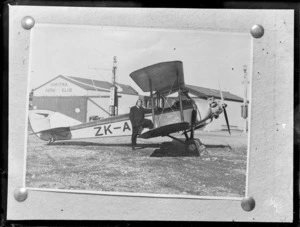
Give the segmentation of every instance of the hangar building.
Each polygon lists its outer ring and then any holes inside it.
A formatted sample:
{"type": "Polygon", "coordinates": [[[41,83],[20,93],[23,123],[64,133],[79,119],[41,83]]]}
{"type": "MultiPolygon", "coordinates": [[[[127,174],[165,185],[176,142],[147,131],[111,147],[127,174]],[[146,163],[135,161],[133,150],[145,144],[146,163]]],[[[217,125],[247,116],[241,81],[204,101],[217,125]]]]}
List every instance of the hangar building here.
{"type": "MultiPolygon", "coordinates": [[[[89,122],[93,117],[97,116],[101,118],[105,118],[109,116],[110,94],[110,88],[112,85],[110,82],[67,76],[60,75],[33,90],[32,105],[34,109],[45,109],[59,112],[82,122],[89,122]]],[[[138,93],[131,86],[117,83],[119,108],[118,110],[118,114],[128,113],[131,106],[134,105],[138,97],[138,93]]]]}

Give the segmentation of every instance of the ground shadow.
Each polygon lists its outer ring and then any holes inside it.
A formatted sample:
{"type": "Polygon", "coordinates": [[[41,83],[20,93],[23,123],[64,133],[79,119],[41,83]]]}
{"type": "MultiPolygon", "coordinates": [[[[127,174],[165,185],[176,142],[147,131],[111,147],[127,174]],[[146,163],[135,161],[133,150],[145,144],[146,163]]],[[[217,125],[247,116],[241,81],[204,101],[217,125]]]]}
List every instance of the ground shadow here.
{"type": "MultiPolygon", "coordinates": [[[[150,157],[196,157],[200,156],[199,151],[191,151],[187,150],[185,145],[175,140],[174,140],[170,142],[156,143],[150,143],[138,144],[135,149],[137,150],[141,150],[147,148],[159,148],[155,150],[154,150],[150,157]]],[[[61,141],[50,144],[46,144],[49,146],[86,146],[109,147],[128,147],[132,148],[130,143],[121,143],[117,144],[109,143],[100,143],[81,141],[61,141]]],[[[204,146],[207,148],[229,148],[231,151],[231,147],[228,145],[210,145],[208,144],[204,146]]]]}
{"type": "Polygon", "coordinates": [[[230,145],[218,145],[204,144],[206,148],[212,148],[210,149],[221,148],[229,148],[231,151],[232,149],[230,145]]]}
{"type": "MultiPolygon", "coordinates": [[[[62,142],[57,142],[50,144],[46,144],[49,146],[98,146],[102,147],[106,146],[111,147],[129,147],[133,146],[129,143],[121,143],[117,144],[109,143],[98,143],[82,141],[60,141],[62,142]]],[[[137,149],[150,148],[156,148],[160,147],[161,144],[154,144],[150,143],[146,144],[146,143],[144,144],[139,144],[137,145],[137,149]]]]}
{"type": "Polygon", "coordinates": [[[160,145],[159,149],[154,150],[154,152],[149,156],[152,157],[199,157],[200,155],[198,151],[189,151],[187,150],[185,145],[179,142],[173,140],[172,142],[165,142],[160,145]]]}

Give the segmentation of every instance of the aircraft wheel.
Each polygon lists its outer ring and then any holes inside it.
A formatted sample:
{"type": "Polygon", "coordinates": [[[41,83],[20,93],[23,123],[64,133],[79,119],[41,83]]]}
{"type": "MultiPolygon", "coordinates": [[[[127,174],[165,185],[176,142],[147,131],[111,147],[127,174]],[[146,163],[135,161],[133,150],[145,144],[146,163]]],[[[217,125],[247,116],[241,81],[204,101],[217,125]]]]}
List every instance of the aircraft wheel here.
{"type": "Polygon", "coordinates": [[[197,149],[197,147],[194,141],[189,141],[187,145],[186,146],[186,150],[189,152],[195,152],[197,149]]]}
{"type": "Polygon", "coordinates": [[[53,144],[54,143],[56,139],[55,135],[50,135],[49,139],[48,144],[53,144]]]}

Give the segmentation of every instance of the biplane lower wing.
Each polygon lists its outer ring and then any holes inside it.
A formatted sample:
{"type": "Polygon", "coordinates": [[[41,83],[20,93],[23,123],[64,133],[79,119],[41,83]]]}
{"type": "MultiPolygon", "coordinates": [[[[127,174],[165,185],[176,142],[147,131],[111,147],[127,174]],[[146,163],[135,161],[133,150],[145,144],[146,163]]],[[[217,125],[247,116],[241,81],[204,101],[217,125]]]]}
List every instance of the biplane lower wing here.
{"type": "Polygon", "coordinates": [[[188,122],[179,122],[181,123],[176,123],[163,126],[158,128],[152,129],[140,135],[139,138],[147,139],[162,136],[167,136],[173,133],[177,132],[184,131],[190,128],[190,126],[188,122]]]}

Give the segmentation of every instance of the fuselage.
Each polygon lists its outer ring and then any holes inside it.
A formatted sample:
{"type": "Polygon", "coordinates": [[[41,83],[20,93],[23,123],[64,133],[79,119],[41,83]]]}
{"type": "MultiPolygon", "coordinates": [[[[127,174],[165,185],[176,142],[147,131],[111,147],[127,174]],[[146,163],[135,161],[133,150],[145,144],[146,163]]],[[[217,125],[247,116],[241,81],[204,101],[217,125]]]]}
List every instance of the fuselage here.
{"type": "MultiPolygon", "coordinates": [[[[51,139],[55,141],[60,140],[81,139],[86,138],[101,138],[106,137],[129,136],[132,134],[132,127],[131,123],[129,119],[129,114],[125,114],[117,116],[111,117],[105,119],[93,121],[68,127],[55,128],[35,133],[42,139],[48,141],[51,139]]],[[[180,122],[182,121],[181,117],[181,113],[179,105],[174,105],[165,109],[156,108],[154,112],[154,128],[156,128],[180,122]]],[[[182,103],[182,109],[183,121],[191,124],[191,117],[192,111],[196,106],[193,100],[187,100],[182,103]]],[[[145,115],[145,119],[153,120],[152,115],[151,109],[145,109],[146,114],[145,115]]],[[[143,133],[149,130],[148,128],[143,129],[143,133]]]]}

